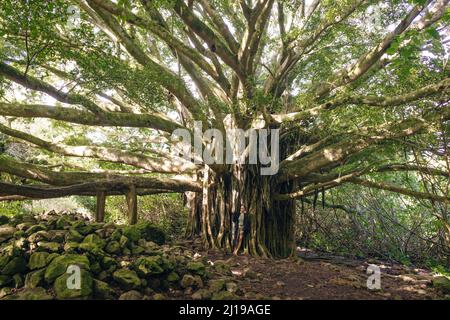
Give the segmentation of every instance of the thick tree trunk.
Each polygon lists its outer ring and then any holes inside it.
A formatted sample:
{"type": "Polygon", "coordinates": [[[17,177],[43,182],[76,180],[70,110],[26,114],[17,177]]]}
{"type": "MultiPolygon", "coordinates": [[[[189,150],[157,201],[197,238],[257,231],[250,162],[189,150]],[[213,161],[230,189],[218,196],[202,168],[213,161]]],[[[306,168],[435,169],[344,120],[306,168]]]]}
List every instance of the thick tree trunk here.
{"type": "MultiPolygon", "coordinates": [[[[257,165],[233,165],[230,172],[217,176],[207,167],[203,173],[203,193],[189,194],[188,199],[191,209],[187,233],[190,236],[201,236],[206,248],[219,248],[231,253],[243,253],[255,256],[282,258],[292,255],[295,251],[293,226],[295,211],[294,201],[286,201],[280,202],[272,199],[272,194],[280,191],[275,189],[272,176],[262,176],[257,165]]],[[[289,191],[292,186],[284,185],[283,192],[289,191]]]]}
{"type": "MultiPolygon", "coordinates": [[[[254,256],[277,258],[284,258],[295,254],[294,228],[295,210],[295,200],[279,201],[275,200],[274,195],[281,193],[291,193],[297,186],[291,182],[278,183],[276,171],[273,176],[261,171],[268,166],[261,163],[261,151],[265,150],[273,156],[272,132],[266,136],[267,142],[261,146],[261,135],[257,141],[250,142],[250,134],[246,134],[245,140],[247,148],[245,153],[231,144],[233,156],[235,163],[228,166],[227,171],[217,173],[206,165],[197,175],[197,180],[203,182],[202,193],[188,193],[187,198],[191,210],[187,231],[188,237],[201,236],[206,248],[218,248],[234,254],[242,253],[254,256]],[[248,164],[256,159],[249,161],[252,151],[251,146],[257,146],[258,156],[257,164],[248,164]],[[248,159],[242,161],[244,154],[248,159]]],[[[307,142],[301,133],[287,135],[276,141],[279,152],[279,159],[284,159],[293,152],[298,144],[307,142]]],[[[248,127],[230,119],[224,122],[226,129],[248,127]]],[[[232,143],[237,137],[230,133],[227,137],[232,143]]],[[[272,166],[274,159],[270,156],[272,166]]]]}

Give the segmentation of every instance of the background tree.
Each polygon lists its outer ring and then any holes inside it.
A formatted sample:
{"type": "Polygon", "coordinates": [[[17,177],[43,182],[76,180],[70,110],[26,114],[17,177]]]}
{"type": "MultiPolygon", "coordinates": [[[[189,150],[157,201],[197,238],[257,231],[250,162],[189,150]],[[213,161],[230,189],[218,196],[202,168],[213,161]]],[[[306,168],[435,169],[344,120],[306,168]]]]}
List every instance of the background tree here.
{"type": "Polygon", "coordinates": [[[448,165],[449,88],[450,84],[448,61],[449,8],[447,0],[424,1],[318,0],[307,1],[243,0],[193,0],[128,1],[92,0],[62,1],[4,0],[0,6],[2,99],[0,103],[0,115],[4,116],[0,129],[5,136],[23,141],[41,150],[39,154],[52,154],[50,163],[39,164],[7,153],[0,155],[0,172],[23,178],[20,183],[1,182],[0,194],[5,199],[46,198],[70,195],[110,195],[126,193],[131,212],[135,212],[136,195],[170,192],[187,192],[190,204],[189,235],[200,234],[206,246],[263,256],[284,257],[294,253],[294,215],[298,198],[316,202],[318,194],[345,184],[385,190],[439,204],[442,210],[440,216],[448,242],[448,165]],[[177,128],[193,129],[194,121],[201,121],[203,128],[218,128],[224,135],[229,128],[280,128],[280,170],[275,176],[260,175],[262,164],[197,164],[170,153],[170,134],[177,128]],[[391,173],[416,172],[419,176],[435,177],[438,187],[431,190],[424,185],[409,185],[391,173]]]}

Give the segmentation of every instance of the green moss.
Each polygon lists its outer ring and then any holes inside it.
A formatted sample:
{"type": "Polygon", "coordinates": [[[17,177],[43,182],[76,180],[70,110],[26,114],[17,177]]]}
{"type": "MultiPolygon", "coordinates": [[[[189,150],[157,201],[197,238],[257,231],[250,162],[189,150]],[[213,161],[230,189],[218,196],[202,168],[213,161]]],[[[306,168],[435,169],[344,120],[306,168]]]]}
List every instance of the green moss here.
{"type": "Polygon", "coordinates": [[[164,268],[164,263],[163,259],[159,256],[153,256],[149,257],[141,257],[136,260],[133,264],[133,266],[137,273],[142,276],[155,275],[161,274],[165,271],[164,268]]]}
{"type": "Polygon", "coordinates": [[[26,275],[25,282],[25,287],[30,288],[35,288],[39,286],[43,285],[44,281],[45,269],[40,269],[42,270],[37,270],[29,273],[26,275]]]}
{"type": "Polygon", "coordinates": [[[130,270],[126,269],[119,269],[113,273],[113,277],[116,282],[123,288],[127,290],[133,289],[137,288],[141,286],[141,281],[137,275],[135,271],[130,270]]]}
{"type": "Polygon", "coordinates": [[[27,267],[27,264],[25,259],[21,257],[15,257],[9,261],[2,270],[2,274],[7,275],[12,275],[26,271],[27,267]]]}
{"type": "Polygon", "coordinates": [[[47,259],[49,255],[49,253],[47,252],[34,252],[30,257],[28,264],[28,265],[31,271],[32,270],[43,268],[46,266],[47,266],[47,259]]]}
{"type": "Polygon", "coordinates": [[[166,238],[165,234],[162,229],[158,227],[147,221],[143,221],[131,226],[127,226],[123,228],[123,234],[131,240],[131,241],[136,242],[140,239],[144,239],[148,241],[152,241],[160,245],[164,244],[166,238]]]}
{"type": "Polygon", "coordinates": [[[8,295],[7,296],[2,299],[4,300],[52,300],[53,298],[52,296],[48,294],[44,288],[38,287],[36,288],[26,288],[14,294],[8,295]]]}
{"type": "Polygon", "coordinates": [[[114,299],[115,295],[116,295],[114,290],[110,287],[108,283],[94,279],[94,297],[98,299],[104,299],[108,300],[110,299],[114,299]]]}
{"type": "Polygon", "coordinates": [[[190,262],[189,264],[188,262],[187,269],[191,272],[202,276],[203,275],[205,274],[205,266],[203,263],[199,262],[190,262]]]}
{"type": "Polygon", "coordinates": [[[66,300],[69,299],[88,299],[91,295],[93,291],[93,280],[91,274],[85,270],[81,270],[80,277],[81,275],[80,282],[80,289],[73,289],[68,287],[68,281],[70,284],[70,279],[71,275],[66,273],[57,278],[55,282],[53,287],[55,291],[57,298],[66,300]]]}
{"type": "Polygon", "coordinates": [[[45,279],[48,283],[52,283],[55,279],[67,271],[68,266],[72,265],[76,265],[85,270],[90,270],[90,266],[88,258],[83,255],[67,254],[55,258],[50,264],[47,268],[45,274],[45,279]]]}

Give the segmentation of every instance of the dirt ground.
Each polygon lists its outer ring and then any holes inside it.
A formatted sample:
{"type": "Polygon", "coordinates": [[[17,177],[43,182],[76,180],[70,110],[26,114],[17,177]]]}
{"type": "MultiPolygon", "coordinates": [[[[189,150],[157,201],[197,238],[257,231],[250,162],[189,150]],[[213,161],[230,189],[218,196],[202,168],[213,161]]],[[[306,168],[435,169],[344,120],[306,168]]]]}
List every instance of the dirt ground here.
{"type": "Polygon", "coordinates": [[[245,256],[233,256],[215,252],[199,252],[213,263],[218,260],[225,261],[231,266],[232,275],[230,280],[236,282],[243,291],[245,299],[304,300],[337,299],[384,300],[388,299],[399,300],[450,299],[450,295],[445,295],[432,287],[431,282],[433,275],[430,270],[419,269],[376,260],[360,260],[322,254],[299,249],[299,259],[274,260],[253,258],[245,256]],[[373,263],[381,268],[381,290],[368,290],[367,285],[367,267],[373,263]]]}

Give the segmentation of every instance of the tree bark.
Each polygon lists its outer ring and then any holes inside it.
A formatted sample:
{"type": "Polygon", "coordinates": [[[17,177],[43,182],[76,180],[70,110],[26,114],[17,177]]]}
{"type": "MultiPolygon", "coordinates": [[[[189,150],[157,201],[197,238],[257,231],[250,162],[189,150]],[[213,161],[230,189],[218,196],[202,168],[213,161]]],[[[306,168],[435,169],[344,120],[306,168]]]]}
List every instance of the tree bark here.
{"type": "Polygon", "coordinates": [[[98,191],[97,194],[96,216],[96,222],[104,222],[105,212],[106,192],[104,191],[98,191]]]}
{"type": "Polygon", "coordinates": [[[292,189],[291,185],[285,184],[280,187],[274,184],[270,176],[261,176],[257,165],[234,165],[230,171],[223,175],[217,176],[209,168],[205,168],[203,194],[198,193],[190,197],[190,205],[191,209],[187,232],[188,236],[200,236],[203,242],[207,248],[217,248],[222,249],[229,253],[237,254],[241,253],[264,257],[285,258],[295,253],[293,225],[295,212],[294,201],[275,201],[272,195],[279,192],[286,192],[292,189]]]}
{"type": "Polygon", "coordinates": [[[131,225],[136,224],[138,220],[137,207],[137,198],[136,187],[133,185],[131,185],[126,195],[127,204],[128,206],[129,224],[131,225]]]}

